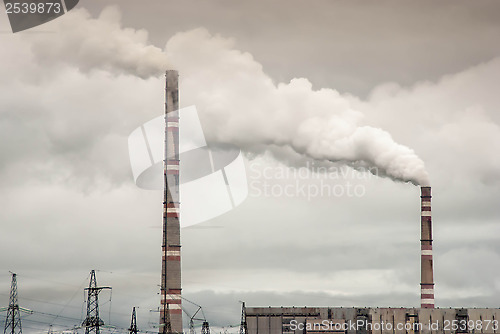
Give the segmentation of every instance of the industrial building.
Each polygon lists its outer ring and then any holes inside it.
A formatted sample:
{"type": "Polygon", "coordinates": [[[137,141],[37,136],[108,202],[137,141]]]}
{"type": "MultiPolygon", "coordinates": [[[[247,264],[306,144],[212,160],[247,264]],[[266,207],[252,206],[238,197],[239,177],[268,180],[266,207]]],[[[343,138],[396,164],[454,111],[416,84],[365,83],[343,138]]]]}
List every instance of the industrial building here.
{"type": "MultiPolygon", "coordinates": [[[[443,309],[435,308],[433,273],[431,187],[421,186],[421,234],[420,238],[421,254],[420,308],[364,308],[320,307],[243,307],[240,333],[261,334],[335,333],[356,334],[434,334],[477,333],[492,334],[499,333],[500,309],[467,309],[463,308],[451,309],[443,309]]],[[[166,71],[165,135],[164,196],[162,262],[160,334],[182,333],[181,258],[180,246],[179,157],[178,71],[166,71]]],[[[205,332],[209,333],[208,322],[205,332]]]]}
{"type": "Polygon", "coordinates": [[[500,319],[500,309],[490,309],[484,308],[480,309],[414,308],[354,308],[302,307],[254,307],[245,309],[248,334],[282,334],[324,333],[369,334],[442,334],[469,333],[482,333],[489,334],[500,333],[499,323],[500,319]]]}

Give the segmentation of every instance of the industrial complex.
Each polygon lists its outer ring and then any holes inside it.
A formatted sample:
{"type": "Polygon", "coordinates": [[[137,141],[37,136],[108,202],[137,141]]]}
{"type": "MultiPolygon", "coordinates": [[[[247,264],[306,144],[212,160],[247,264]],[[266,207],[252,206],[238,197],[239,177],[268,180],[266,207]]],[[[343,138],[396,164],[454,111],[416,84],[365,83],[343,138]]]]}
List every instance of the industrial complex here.
{"type": "MultiPolygon", "coordinates": [[[[274,307],[243,307],[240,333],[263,334],[294,333],[370,333],[374,334],[395,333],[499,333],[500,309],[436,309],[434,298],[434,280],[433,275],[431,187],[421,186],[421,234],[420,238],[421,248],[421,281],[420,285],[421,299],[420,308],[380,308],[274,307]]],[[[178,107],[178,75],[176,71],[166,71],[166,141],[164,223],[162,287],[162,315],[160,321],[160,334],[182,333],[180,270],[179,216],[178,187],[179,181],[178,177],[179,165],[178,117],[175,113],[178,107]]]]}

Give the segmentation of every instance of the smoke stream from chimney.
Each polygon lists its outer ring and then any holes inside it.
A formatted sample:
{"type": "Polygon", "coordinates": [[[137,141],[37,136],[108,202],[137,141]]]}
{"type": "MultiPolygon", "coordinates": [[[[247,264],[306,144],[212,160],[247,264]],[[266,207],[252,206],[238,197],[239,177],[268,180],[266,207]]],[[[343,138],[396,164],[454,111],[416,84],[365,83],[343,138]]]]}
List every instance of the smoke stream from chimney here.
{"type": "Polygon", "coordinates": [[[41,28],[34,28],[33,31],[42,30],[56,31],[58,34],[44,33],[25,34],[21,37],[29,40],[34,55],[40,63],[53,68],[65,63],[76,67],[83,72],[89,72],[96,69],[104,70],[116,75],[123,74],[134,75],[145,79],[163,74],[166,68],[171,67],[163,50],[150,44],[148,40],[148,32],[142,29],[138,30],[121,27],[121,14],[117,6],[109,6],[104,9],[97,18],[92,18],[87,10],[79,8],[73,10],[63,17],[48,23],[41,28]]]}
{"type": "Polygon", "coordinates": [[[62,61],[83,71],[98,69],[117,74],[135,75],[144,78],[161,76],[166,68],[175,68],[180,74],[181,103],[185,105],[197,105],[207,139],[216,142],[236,144],[248,152],[261,153],[263,147],[280,147],[305,157],[321,161],[340,162],[353,167],[361,165],[378,169],[378,175],[417,185],[429,185],[429,179],[423,162],[412,149],[395,142],[387,131],[364,124],[364,115],[353,109],[350,102],[355,97],[342,95],[334,89],[314,90],[310,82],[303,78],[294,79],[287,83],[275,84],[262,67],[250,54],[236,50],[231,39],[211,35],[206,29],[200,28],[177,34],[169,40],[164,51],[149,44],[147,31],[122,28],[120,13],[116,7],[107,7],[98,18],[93,18],[83,9],[74,10],[64,17],[51,23],[58,32],[57,38],[51,34],[24,37],[31,39],[33,54],[40,62],[54,65],[62,61]]]}
{"type": "Polygon", "coordinates": [[[353,109],[351,103],[352,97],[344,96],[332,89],[314,90],[310,82],[303,78],[294,79],[287,83],[275,84],[250,54],[235,50],[233,41],[219,36],[213,36],[205,29],[200,28],[175,35],[167,42],[166,50],[168,58],[180,72],[180,85],[183,96],[182,101],[198,106],[207,138],[212,141],[236,144],[247,151],[258,153],[264,145],[291,149],[302,156],[321,161],[341,162],[352,167],[361,166],[378,169],[378,175],[388,177],[396,181],[410,182],[416,185],[429,185],[429,179],[423,162],[412,149],[395,142],[389,133],[381,129],[364,124],[364,115],[353,109]]]}

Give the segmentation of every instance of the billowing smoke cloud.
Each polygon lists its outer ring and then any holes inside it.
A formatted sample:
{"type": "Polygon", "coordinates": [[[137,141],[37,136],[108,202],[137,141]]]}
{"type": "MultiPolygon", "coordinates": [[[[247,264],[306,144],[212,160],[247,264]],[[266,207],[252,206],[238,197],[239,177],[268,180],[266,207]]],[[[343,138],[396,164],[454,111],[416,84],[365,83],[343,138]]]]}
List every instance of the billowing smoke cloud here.
{"type": "Polygon", "coordinates": [[[287,84],[281,83],[276,85],[264,72],[261,65],[249,54],[235,50],[231,40],[211,35],[204,28],[177,34],[167,43],[166,50],[169,59],[181,75],[182,102],[196,104],[203,118],[207,137],[214,141],[236,144],[248,151],[258,151],[263,144],[292,149],[296,153],[313,159],[340,162],[353,166],[376,167],[379,175],[389,177],[395,180],[425,185],[430,183],[422,160],[409,148],[394,141],[388,132],[364,124],[364,115],[352,108],[349,98],[332,89],[313,90],[311,82],[303,78],[293,80],[287,84]]]}
{"type": "Polygon", "coordinates": [[[200,112],[208,139],[212,141],[237,144],[248,152],[261,152],[263,147],[282,148],[311,159],[344,163],[351,166],[375,167],[379,175],[389,177],[395,180],[423,184],[429,183],[423,161],[409,148],[394,141],[386,131],[364,124],[364,115],[353,109],[349,99],[332,89],[315,90],[307,79],[295,79],[288,83],[275,84],[251,55],[235,50],[233,41],[217,36],[212,36],[203,28],[177,34],[168,41],[165,52],[156,47],[149,45],[146,31],[121,28],[120,13],[115,7],[107,7],[97,19],[92,19],[85,10],[77,10],[49,26],[58,31],[57,37],[51,34],[44,36],[36,35],[33,39],[33,52],[40,61],[48,63],[64,61],[85,71],[97,68],[116,73],[126,73],[142,77],[159,76],[168,67],[178,69],[181,75],[182,103],[186,105],[195,104],[200,112]]]}
{"type": "Polygon", "coordinates": [[[132,74],[144,78],[161,74],[169,65],[165,53],[159,48],[149,44],[147,31],[121,27],[121,14],[117,7],[112,6],[104,9],[98,18],[92,18],[86,10],[77,9],[67,14],[68,18],[61,18],[36,29],[47,31],[47,33],[32,34],[24,35],[32,41],[32,49],[38,60],[47,65],[59,65],[65,63],[76,66],[83,71],[88,71],[98,68],[117,74],[124,73],[132,74]],[[52,31],[58,32],[55,34],[49,33],[52,31]]]}

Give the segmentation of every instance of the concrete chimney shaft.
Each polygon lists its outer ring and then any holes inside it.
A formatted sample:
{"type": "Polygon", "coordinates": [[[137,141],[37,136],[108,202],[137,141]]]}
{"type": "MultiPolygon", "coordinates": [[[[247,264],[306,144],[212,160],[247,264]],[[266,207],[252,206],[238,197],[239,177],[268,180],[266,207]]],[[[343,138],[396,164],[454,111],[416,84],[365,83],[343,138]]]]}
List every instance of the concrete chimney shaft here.
{"type": "Polygon", "coordinates": [[[164,189],[164,195],[162,257],[161,294],[160,321],[159,334],[183,333],[181,285],[181,255],[180,232],[179,168],[179,130],[178,99],[179,95],[178,88],[178,72],[170,69],[166,74],[165,133],[164,189]]]}
{"type": "Polygon", "coordinates": [[[421,285],[421,308],[434,308],[434,291],[433,268],[432,239],[432,226],[431,203],[431,187],[421,187],[421,285]]]}

